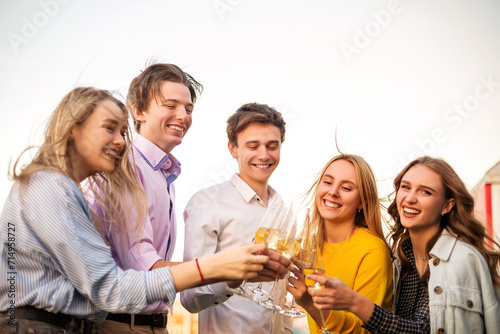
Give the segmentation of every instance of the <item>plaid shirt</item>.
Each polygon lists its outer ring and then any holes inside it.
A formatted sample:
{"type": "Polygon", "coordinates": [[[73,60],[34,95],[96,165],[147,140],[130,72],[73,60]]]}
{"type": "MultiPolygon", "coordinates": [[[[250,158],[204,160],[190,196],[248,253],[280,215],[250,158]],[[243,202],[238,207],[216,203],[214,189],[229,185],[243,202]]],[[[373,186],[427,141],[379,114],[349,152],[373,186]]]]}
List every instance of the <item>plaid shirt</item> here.
{"type": "Polygon", "coordinates": [[[397,308],[395,314],[376,305],[372,314],[368,321],[362,326],[372,333],[387,333],[391,334],[408,333],[430,333],[429,297],[421,283],[415,264],[414,256],[410,238],[403,243],[403,251],[412,266],[412,272],[402,280],[397,308]]]}

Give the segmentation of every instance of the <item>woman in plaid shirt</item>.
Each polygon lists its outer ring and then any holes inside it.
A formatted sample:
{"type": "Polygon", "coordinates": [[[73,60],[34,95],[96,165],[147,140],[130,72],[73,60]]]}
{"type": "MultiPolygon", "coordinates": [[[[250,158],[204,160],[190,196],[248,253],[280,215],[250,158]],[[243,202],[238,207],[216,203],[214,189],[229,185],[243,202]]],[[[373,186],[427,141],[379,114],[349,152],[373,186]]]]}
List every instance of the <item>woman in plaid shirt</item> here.
{"type": "Polygon", "coordinates": [[[499,267],[500,263],[499,244],[486,234],[485,227],[473,216],[474,202],[464,184],[450,165],[441,159],[422,157],[411,162],[394,180],[396,195],[388,210],[395,223],[391,231],[392,247],[395,257],[395,314],[383,309],[352,290],[335,277],[322,278],[310,274],[310,278],[326,285],[324,290],[309,289],[316,307],[320,309],[344,309],[352,312],[363,320],[365,328],[372,333],[500,333],[500,282],[499,267]],[[496,246],[496,250],[486,243],[496,246]]]}

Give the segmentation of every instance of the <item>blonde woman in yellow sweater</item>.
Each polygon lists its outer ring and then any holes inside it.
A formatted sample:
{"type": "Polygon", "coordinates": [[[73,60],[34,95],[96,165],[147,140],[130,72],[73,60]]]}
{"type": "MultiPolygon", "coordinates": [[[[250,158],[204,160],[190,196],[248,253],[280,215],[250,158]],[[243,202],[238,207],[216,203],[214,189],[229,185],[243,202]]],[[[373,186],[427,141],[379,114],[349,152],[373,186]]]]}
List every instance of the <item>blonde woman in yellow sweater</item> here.
{"type": "MultiPolygon", "coordinates": [[[[312,229],[317,235],[321,249],[326,276],[337,277],[353,290],[386,309],[392,310],[392,300],[393,290],[391,258],[382,231],[379,201],[374,174],[364,159],[355,155],[341,154],[331,159],[322,170],[307,194],[310,200],[312,229]]],[[[308,320],[311,333],[321,332],[321,322],[320,311],[315,308],[304,281],[304,276],[300,270],[293,269],[296,278],[290,277],[289,292],[293,294],[298,302],[308,313],[308,320]]],[[[329,310],[323,311],[327,329],[333,333],[368,333],[362,326],[363,322],[352,312],[329,310]]],[[[300,261],[294,260],[295,264],[300,268],[300,261]]]]}

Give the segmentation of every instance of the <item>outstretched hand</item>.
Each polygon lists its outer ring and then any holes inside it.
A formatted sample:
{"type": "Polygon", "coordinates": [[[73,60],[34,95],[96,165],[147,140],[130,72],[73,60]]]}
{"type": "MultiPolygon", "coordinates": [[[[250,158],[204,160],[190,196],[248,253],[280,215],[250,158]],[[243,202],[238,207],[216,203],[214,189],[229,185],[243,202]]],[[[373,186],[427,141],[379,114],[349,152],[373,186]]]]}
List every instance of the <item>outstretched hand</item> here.
{"type": "MultiPolygon", "coordinates": [[[[249,245],[216,253],[210,256],[216,259],[209,264],[206,264],[201,268],[210,266],[209,268],[217,272],[216,279],[220,278],[228,280],[234,280],[253,279],[259,276],[261,271],[263,271],[270,261],[270,257],[268,254],[268,250],[266,244],[251,244],[249,245]]],[[[200,258],[199,261],[205,260],[204,258],[200,258]]]]}

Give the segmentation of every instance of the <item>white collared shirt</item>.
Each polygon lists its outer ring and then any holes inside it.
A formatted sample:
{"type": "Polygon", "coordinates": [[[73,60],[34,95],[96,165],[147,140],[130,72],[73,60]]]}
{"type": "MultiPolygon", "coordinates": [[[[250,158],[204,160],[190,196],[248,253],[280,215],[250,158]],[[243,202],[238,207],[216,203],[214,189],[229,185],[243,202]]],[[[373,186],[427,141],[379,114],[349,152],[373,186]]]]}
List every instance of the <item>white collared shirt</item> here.
{"type": "MultiPolygon", "coordinates": [[[[185,261],[211,254],[224,250],[250,244],[266,210],[266,206],[253,190],[235,173],[230,180],[200,191],[191,198],[184,211],[185,229],[184,257],[185,261]]],[[[199,312],[199,333],[292,333],[292,318],[285,317],[277,312],[273,312],[262,307],[251,301],[236,295],[232,296],[226,289],[226,283],[223,282],[186,290],[181,293],[181,303],[189,312],[199,312]]],[[[275,301],[278,305],[283,306],[285,299],[287,282],[279,279],[275,301]]],[[[279,196],[273,188],[269,187],[269,202],[275,196],[279,196]]],[[[264,289],[269,292],[272,287],[272,282],[264,283],[264,289]]],[[[257,286],[257,283],[247,283],[247,286],[257,286]]]]}

